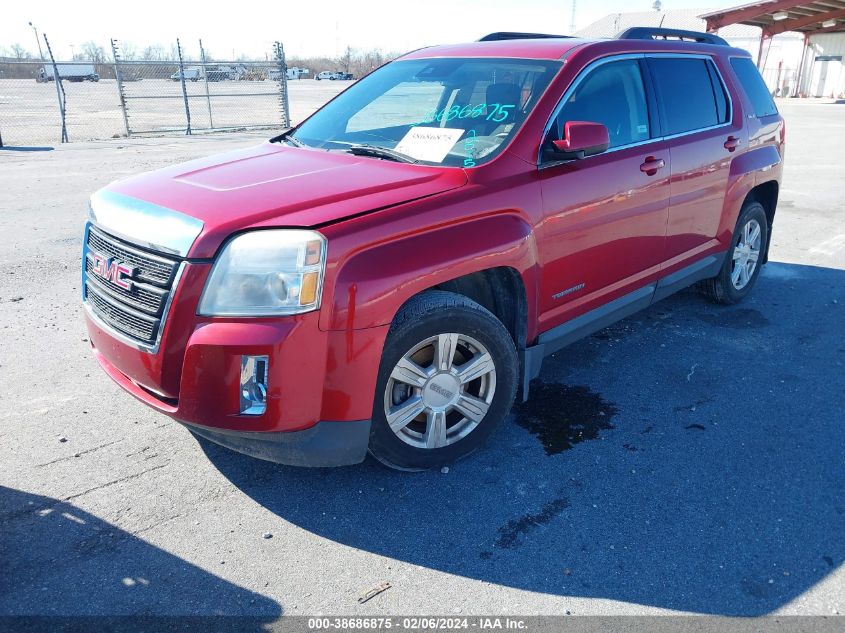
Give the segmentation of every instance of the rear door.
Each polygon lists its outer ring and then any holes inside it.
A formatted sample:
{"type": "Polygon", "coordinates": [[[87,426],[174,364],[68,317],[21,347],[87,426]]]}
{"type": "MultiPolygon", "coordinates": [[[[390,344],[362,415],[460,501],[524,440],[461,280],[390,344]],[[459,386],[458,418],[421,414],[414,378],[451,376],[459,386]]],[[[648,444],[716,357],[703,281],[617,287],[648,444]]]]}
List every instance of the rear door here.
{"type": "Polygon", "coordinates": [[[686,54],[653,54],[646,58],[658,101],[663,135],[670,145],[671,163],[669,214],[666,247],[667,267],[694,259],[718,248],[717,236],[727,187],[731,160],[748,141],[742,134],[742,120],[734,121],[731,99],[718,70],[710,56],[686,54]]]}

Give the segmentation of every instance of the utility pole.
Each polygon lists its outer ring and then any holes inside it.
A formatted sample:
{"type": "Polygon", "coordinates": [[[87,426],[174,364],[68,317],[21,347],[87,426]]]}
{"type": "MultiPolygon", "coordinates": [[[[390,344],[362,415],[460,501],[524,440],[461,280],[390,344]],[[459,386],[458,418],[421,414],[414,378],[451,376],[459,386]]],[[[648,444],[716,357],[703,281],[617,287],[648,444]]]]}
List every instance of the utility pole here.
{"type": "Polygon", "coordinates": [[[34,30],[37,43],[38,47],[40,60],[43,62],[44,58],[37,29],[31,21],[27,24],[34,30]]]}
{"type": "Polygon", "coordinates": [[[577,0],[572,0],[571,16],[570,29],[570,35],[576,31],[576,20],[577,0]]]}

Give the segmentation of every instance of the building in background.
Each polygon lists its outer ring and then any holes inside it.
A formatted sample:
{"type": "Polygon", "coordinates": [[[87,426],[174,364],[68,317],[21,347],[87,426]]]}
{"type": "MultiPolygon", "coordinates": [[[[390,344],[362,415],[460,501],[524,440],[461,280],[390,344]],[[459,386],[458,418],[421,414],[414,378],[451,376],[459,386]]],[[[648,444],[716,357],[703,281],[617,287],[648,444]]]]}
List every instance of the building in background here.
{"type": "Polygon", "coordinates": [[[796,77],[797,93],[802,96],[837,98],[845,97],[845,67],[842,62],[845,57],[845,0],[763,0],[730,8],[717,10],[700,15],[707,22],[707,31],[718,32],[731,25],[744,25],[759,28],[761,33],[758,57],[761,67],[771,64],[767,59],[771,56],[770,45],[775,39],[787,33],[797,33],[804,39],[796,77]]]}
{"type": "MultiPolygon", "coordinates": [[[[769,0],[731,9],[709,10],[705,8],[685,10],[628,12],[611,14],[575,32],[574,36],[588,38],[610,38],[627,29],[636,26],[647,26],[697,31],[715,31],[733,46],[749,51],[755,59],[772,94],[776,96],[808,96],[845,97],[845,70],[842,66],[842,60],[845,56],[845,33],[833,33],[827,32],[807,35],[801,32],[784,31],[763,38],[765,24],[760,25],[746,21],[735,21],[729,17],[737,14],[740,18],[753,14],[748,9],[760,5],[762,11],[786,4],[794,5],[796,11],[802,11],[798,2],[785,2],[781,0],[769,0]],[[722,27],[713,16],[724,16],[728,18],[722,27]],[[741,14],[731,13],[741,9],[741,14]]],[[[824,0],[821,5],[842,5],[842,24],[845,28],[845,0],[824,0]]],[[[800,14],[814,15],[812,11],[804,11],[800,14]]]]}

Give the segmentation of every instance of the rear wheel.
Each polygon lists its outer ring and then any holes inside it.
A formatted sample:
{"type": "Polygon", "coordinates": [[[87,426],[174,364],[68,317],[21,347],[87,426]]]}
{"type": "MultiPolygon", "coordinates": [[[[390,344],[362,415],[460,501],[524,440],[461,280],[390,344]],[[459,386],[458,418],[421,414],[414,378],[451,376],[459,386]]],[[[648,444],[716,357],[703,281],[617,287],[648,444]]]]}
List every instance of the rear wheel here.
{"type": "Polygon", "coordinates": [[[516,392],[518,359],[512,338],[501,322],[485,308],[463,296],[448,292],[432,291],[418,296],[407,303],[394,320],[383,353],[375,397],[370,445],[370,453],[386,466],[404,470],[420,470],[437,467],[456,461],[474,451],[486,441],[510,409],[516,392]]]}
{"type": "Polygon", "coordinates": [[[767,252],[768,228],[767,216],[763,207],[759,202],[751,201],[743,206],[732,240],[732,246],[718,275],[702,282],[701,287],[708,298],[717,303],[728,305],[738,303],[749,294],[759,275],[763,261],[763,256],[767,252]]]}

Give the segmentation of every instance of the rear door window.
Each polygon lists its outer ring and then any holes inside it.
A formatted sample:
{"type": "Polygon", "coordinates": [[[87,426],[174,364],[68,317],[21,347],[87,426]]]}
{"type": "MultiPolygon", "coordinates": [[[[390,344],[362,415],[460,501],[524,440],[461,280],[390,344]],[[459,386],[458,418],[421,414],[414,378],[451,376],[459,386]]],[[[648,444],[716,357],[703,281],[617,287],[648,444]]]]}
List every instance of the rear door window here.
{"type": "Polygon", "coordinates": [[[752,105],[755,116],[762,117],[777,114],[777,108],[765,83],[751,58],[735,57],[730,60],[731,65],[752,105]]]}
{"type": "Polygon", "coordinates": [[[725,123],[729,116],[724,88],[709,60],[696,57],[683,58],[679,57],[652,57],[647,60],[659,102],[663,127],[663,134],[667,136],[695,131],[712,127],[725,123]]]}

